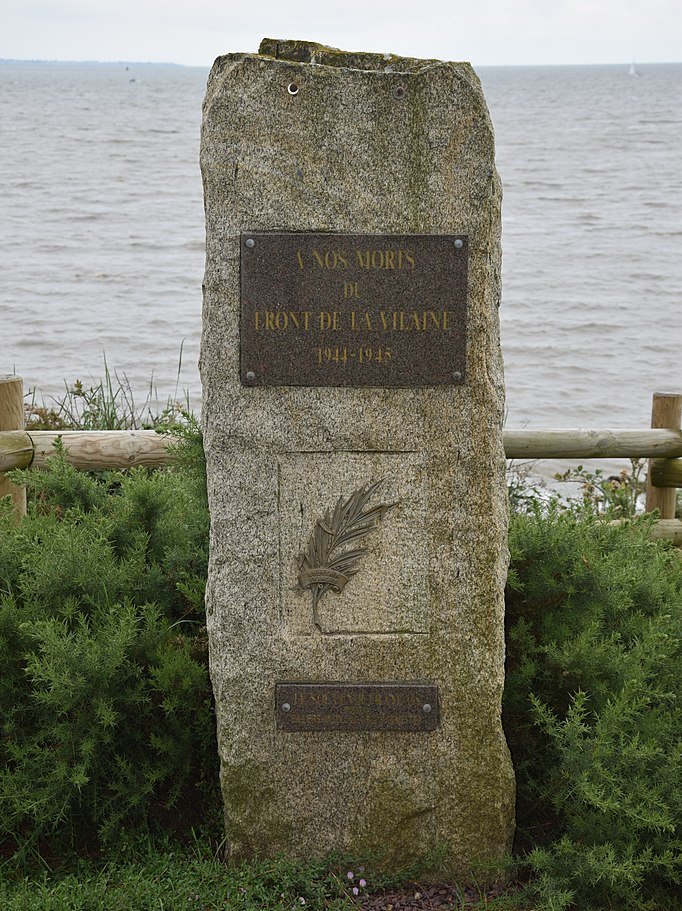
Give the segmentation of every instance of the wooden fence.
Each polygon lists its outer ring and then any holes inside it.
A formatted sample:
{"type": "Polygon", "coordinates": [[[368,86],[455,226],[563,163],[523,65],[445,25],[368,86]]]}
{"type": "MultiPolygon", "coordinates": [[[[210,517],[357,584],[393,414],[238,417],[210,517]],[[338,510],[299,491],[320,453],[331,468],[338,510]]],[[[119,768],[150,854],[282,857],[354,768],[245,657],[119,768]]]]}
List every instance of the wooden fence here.
{"type": "MultiPolygon", "coordinates": [[[[650,430],[505,430],[503,436],[505,452],[508,459],[523,460],[553,459],[646,458],[650,460],[647,481],[646,511],[658,510],[661,521],[658,536],[671,537],[682,545],[682,522],[675,520],[676,488],[682,487],[682,393],[654,393],[650,430]]],[[[2,473],[13,468],[44,467],[56,439],[62,440],[70,462],[78,469],[106,469],[142,466],[156,467],[171,461],[166,447],[172,439],[153,431],[138,430],[104,431],[26,431],[24,427],[23,384],[19,376],[0,377],[0,496],[12,495],[17,516],[26,514],[25,490],[9,483],[2,473]]]]}

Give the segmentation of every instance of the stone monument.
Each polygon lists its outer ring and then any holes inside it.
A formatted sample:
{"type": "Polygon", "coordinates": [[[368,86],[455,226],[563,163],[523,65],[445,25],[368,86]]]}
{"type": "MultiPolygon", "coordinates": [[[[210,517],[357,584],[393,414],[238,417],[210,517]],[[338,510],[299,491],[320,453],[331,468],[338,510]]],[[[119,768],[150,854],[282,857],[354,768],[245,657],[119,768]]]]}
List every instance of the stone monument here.
{"type": "Polygon", "coordinates": [[[502,430],[504,391],[499,335],[501,189],[495,168],[493,132],[479,82],[469,64],[340,51],[306,42],[263,40],[258,53],[220,56],[210,74],[204,106],[201,155],[207,228],[202,351],[203,414],[211,519],[211,554],[206,604],[229,854],[234,858],[279,852],[311,858],[337,848],[361,858],[374,851],[396,867],[434,848],[443,850],[443,871],[465,877],[475,864],[496,859],[511,847],[515,783],[500,720],[504,671],[503,592],[508,558],[506,500],[502,430]]]}

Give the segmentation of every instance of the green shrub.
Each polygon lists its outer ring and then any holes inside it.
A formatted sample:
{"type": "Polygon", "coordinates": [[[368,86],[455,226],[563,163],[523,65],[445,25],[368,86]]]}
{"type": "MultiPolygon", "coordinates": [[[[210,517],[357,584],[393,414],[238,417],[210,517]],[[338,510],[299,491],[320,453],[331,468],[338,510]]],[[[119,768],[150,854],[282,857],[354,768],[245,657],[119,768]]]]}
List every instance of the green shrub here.
{"type": "Polygon", "coordinates": [[[201,819],[205,800],[214,796],[217,760],[207,663],[203,596],[207,563],[208,518],[200,441],[195,431],[186,431],[186,443],[178,449],[179,466],[154,472],[145,469],[91,475],[73,470],[58,447],[47,471],[14,472],[12,478],[30,489],[29,515],[19,526],[13,524],[7,500],[0,515],[0,709],[2,733],[0,748],[0,838],[11,850],[52,850],[54,845],[93,849],[116,838],[121,825],[147,826],[159,818],[174,828],[201,819]]]}
{"type": "Polygon", "coordinates": [[[535,889],[547,911],[569,908],[670,909],[679,905],[682,787],[680,618],[682,605],[682,561],[672,548],[650,541],[648,520],[616,528],[586,513],[580,518],[550,508],[548,513],[513,517],[510,538],[512,561],[507,592],[508,662],[504,711],[506,729],[517,773],[519,837],[531,851],[528,862],[535,877],[535,889]]]}
{"type": "Polygon", "coordinates": [[[570,496],[564,499],[564,507],[579,514],[587,511],[613,518],[633,518],[645,508],[643,500],[647,485],[643,477],[647,462],[642,459],[630,459],[631,467],[620,471],[618,475],[605,476],[602,468],[591,471],[579,465],[562,473],[555,474],[554,479],[564,484],[569,483],[577,484],[579,488],[579,496],[570,496]]]}
{"type": "MultiPolygon", "coordinates": [[[[0,837],[3,853],[39,851],[48,859],[68,847],[88,854],[118,842],[121,828],[135,835],[151,827],[179,833],[218,811],[217,766],[203,602],[207,568],[208,516],[203,455],[197,427],[189,427],[169,470],[89,473],[73,471],[58,447],[48,471],[13,473],[30,491],[29,516],[18,526],[12,522],[9,501],[0,502],[0,837]]],[[[680,808],[682,804],[680,613],[682,605],[682,562],[672,549],[649,540],[647,519],[622,527],[609,526],[598,513],[604,509],[634,510],[636,485],[627,486],[627,504],[613,485],[564,508],[519,484],[510,532],[512,559],[507,592],[508,666],[503,716],[518,778],[518,853],[530,871],[535,906],[550,911],[570,908],[672,911],[680,906],[680,808]]],[[[327,894],[317,880],[285,889],[256,865],[251,872],[254,902],[301,895],[327,894]]],[[[98,398],[90,396],[87,407],[94,413],[98,398]]],[[[97,888],[110,889],[105,873],[97,888]]]]}

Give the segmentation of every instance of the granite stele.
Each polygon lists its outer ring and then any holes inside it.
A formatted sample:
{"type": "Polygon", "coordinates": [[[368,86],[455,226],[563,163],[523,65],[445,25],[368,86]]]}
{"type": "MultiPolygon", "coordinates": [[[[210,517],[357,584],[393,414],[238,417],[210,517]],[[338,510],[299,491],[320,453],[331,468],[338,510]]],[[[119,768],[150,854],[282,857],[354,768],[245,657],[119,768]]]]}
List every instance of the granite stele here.
{"type": "Polygon", "coordinates": [[[201,154],[207,227],[202,350],[203,414],[211,519],[211,554],[206,603],[229,856],[282,853],[313,858],[337,848],[361,859],[375,853],[394,868],[436,848],[444,871],[461,876],[508,851],[513,831],[514,778],[500,720],[503,679],[503,589],[508,558],[502,421],[504,388],[499,336],[501,190],[495,168],[493,131],[478,79],[468,64],[345,52],[304,42],[265,39],[258,54],[230,54],[217,59],[209,78],[204,107],[201,154]]]}

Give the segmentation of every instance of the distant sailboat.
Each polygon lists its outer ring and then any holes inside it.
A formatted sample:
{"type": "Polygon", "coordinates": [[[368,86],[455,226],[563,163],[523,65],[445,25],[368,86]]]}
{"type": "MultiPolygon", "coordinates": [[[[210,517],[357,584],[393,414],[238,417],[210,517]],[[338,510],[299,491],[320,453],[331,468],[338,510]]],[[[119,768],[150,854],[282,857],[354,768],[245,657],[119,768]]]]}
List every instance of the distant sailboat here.
{"type": "Polygon", "coordinates": [[[634,59],[633,61],[630,65],[628,73],[629,76],[638,76],[641,74],[636,70],[634,59]]]}

